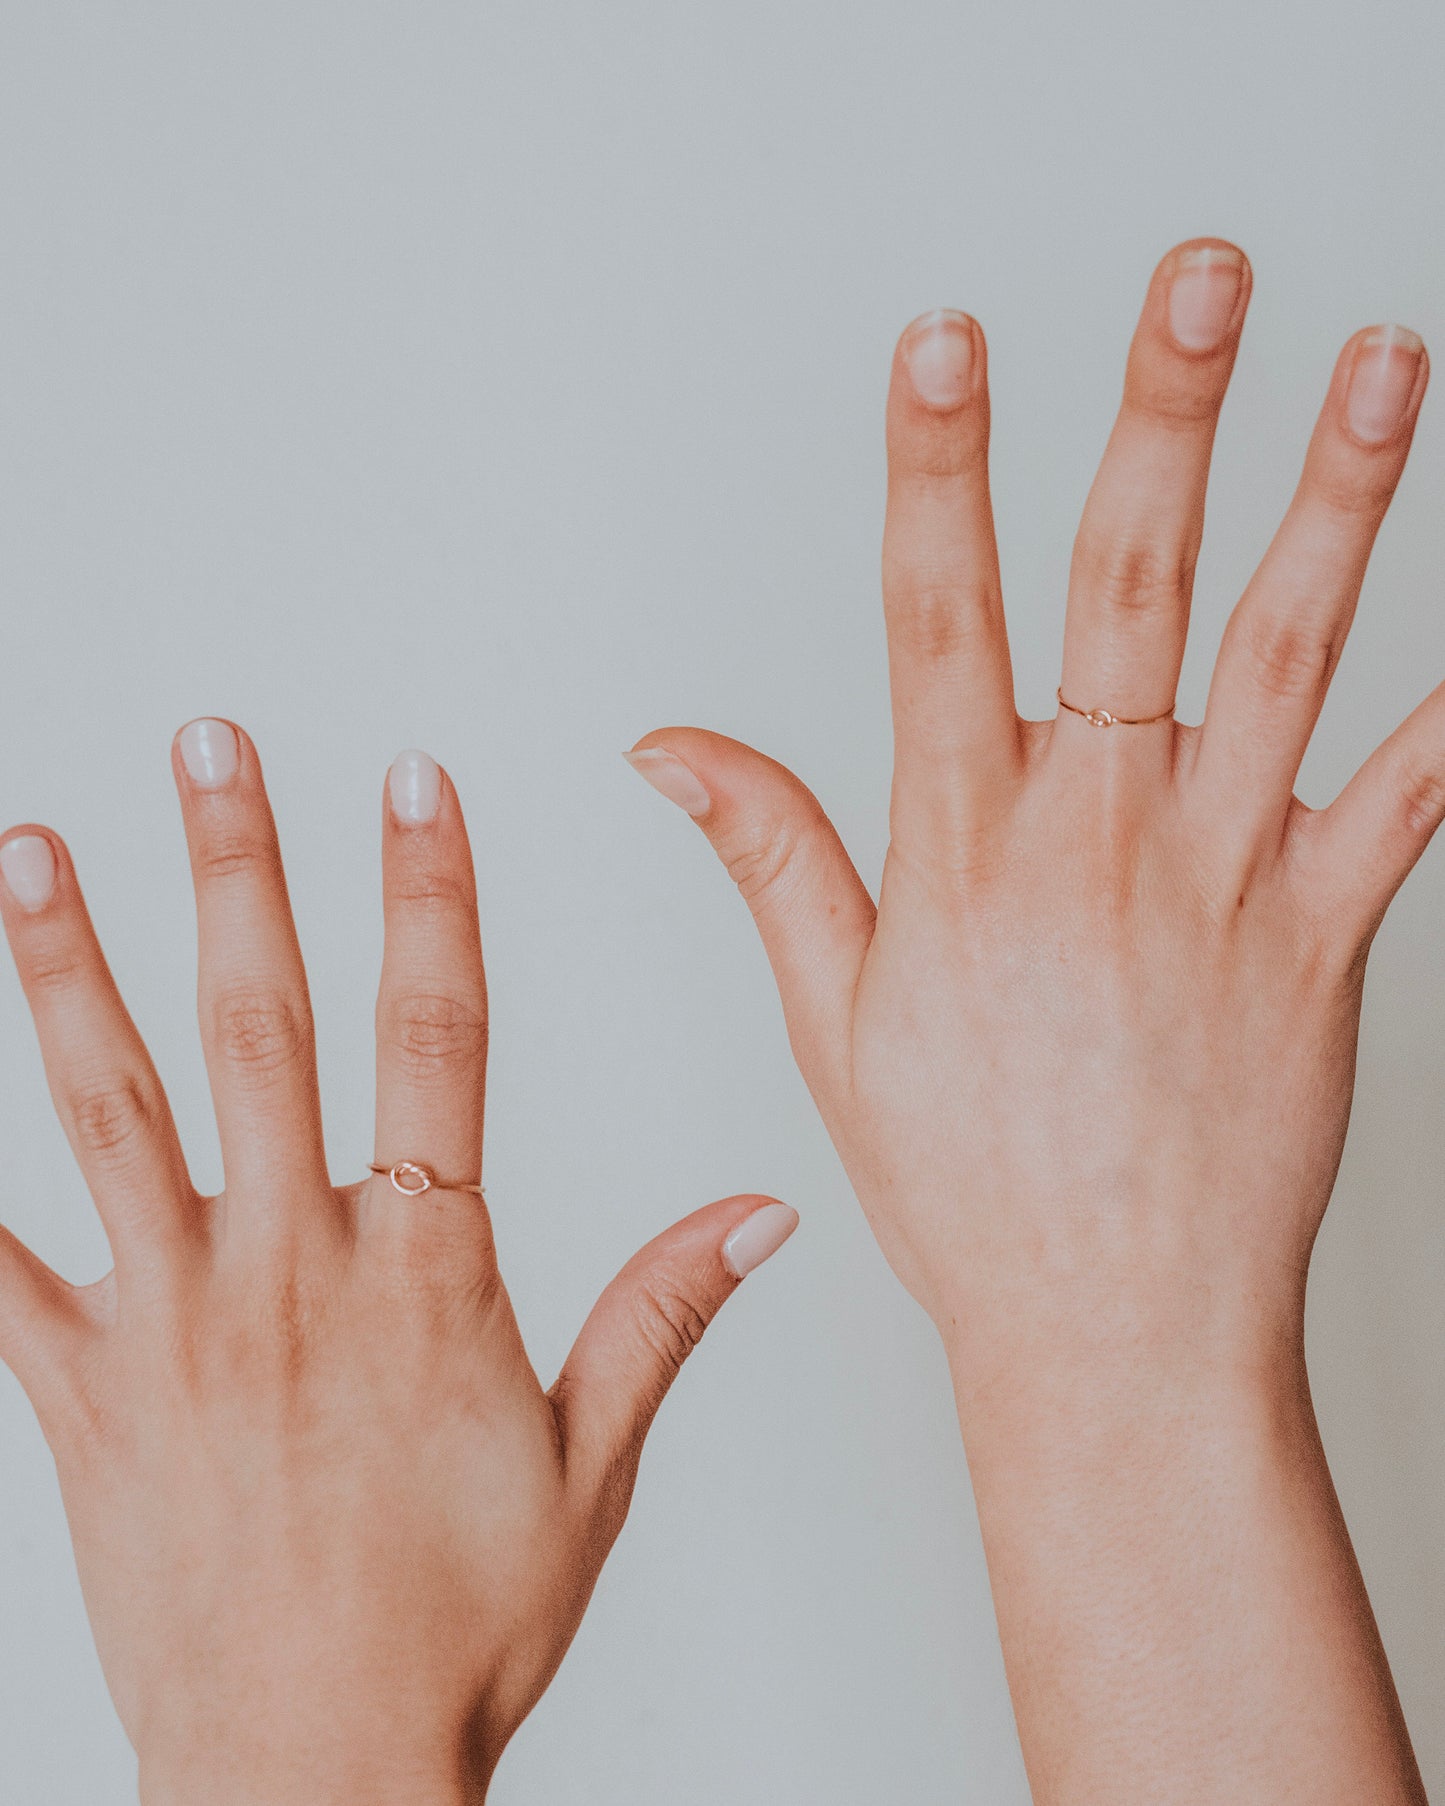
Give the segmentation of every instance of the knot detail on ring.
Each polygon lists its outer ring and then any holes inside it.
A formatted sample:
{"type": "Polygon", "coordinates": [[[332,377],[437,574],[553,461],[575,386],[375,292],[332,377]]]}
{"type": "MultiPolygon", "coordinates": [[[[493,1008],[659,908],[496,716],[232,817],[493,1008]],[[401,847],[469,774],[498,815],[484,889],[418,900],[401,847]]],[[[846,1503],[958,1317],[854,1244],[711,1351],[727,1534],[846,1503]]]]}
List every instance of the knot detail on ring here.
{"type": "Polygon", "coordinates": [[[481,1184],[440,1180],[434,1170],[426,1164],[411,1160],[402,1160],[389,1167],[379,1162],[370,1163],[369,1169],[372,1173],[387,1177],[394,1189],[404,1197],[417,1198],[433,1189],[471,1192],[478,1196],[485,1196],[481,1184]]]}
{"type": "Polygon", "coordinates": [[[1173,717],[1176,704],[1172,703],[1167,709],[1149,717],[1137,718],[1120,717],[1104,708],[1083,708],[1064,699],[1061,687],[1056,692],[1058,702],[1062,708],[1076,714],[1093,726],[1103,728],[1119,725],[1147,725],[1173,717]]]}

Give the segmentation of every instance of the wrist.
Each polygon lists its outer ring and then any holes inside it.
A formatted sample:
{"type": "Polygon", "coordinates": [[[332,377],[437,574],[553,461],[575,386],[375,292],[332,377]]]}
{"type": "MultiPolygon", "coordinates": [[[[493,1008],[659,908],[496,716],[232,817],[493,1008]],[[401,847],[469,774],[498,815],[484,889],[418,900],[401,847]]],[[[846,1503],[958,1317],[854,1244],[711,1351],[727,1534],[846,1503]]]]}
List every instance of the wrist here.
{"type": "Polygon", "coordinates": [[[1098,1252],[1068,1271],[1049,1270],[1047,1260],[1016,1271],[994,1271],[980,1284],[976,1273],[948,1293],[934,1318],[947,1353],[964,1433],[982,1434],[995,1421],[1018,1425],[1086,1412],[1105,1425],[1112,1410],[1166,1422],[1172,1403],[1190,1412],[1207,1402],[1210,1409],[1309,1411],[1304,1364],[1305,1265],[1283,1264],[1262,1272],[1255,1263],[1207,1267],[1176,1249],[1170,1262],[1110,1260],[1098,1252]]]}
{"type": "Polygon", "coordinates": [[[491,1773],[466,1764],[457,1752],[414,1753],[343,1737],[339,1729],[330,1736],[318,1736],[294,1748],[264,1736],[237,1746],[237,1739],[205,1736],[189,1740],[185,1747],[141,1751],[139,1767],[140,1806],[392,1806],[404,1799],[408,1806],[483,1806],[491,1773]]]}
{"type": "Polygon", "coordinates": [[[140,1806],[397,1806],[481,1806],[510,1730],[496,1713],[491,1695],[453,1688],[442,1677],[394,1662],[356,1662],[358,1638],[349,1647],[339,1634],[304,1650],[288,1649],[280,1626],[264,1635],[248,1627],[244,1635],[231,1633],[221,1662],[208,1647],[189,1665],[176,1653],[137,1689],[141,1709],[125,1715],[138,1758],[140,1806]]]}
{"type": "Polygon", "coordinates": [[[199,1764],[158,1772],[142,1764],[139,1779],[139,1806],[393,1806],[400,1800],[411,1806],[481,1806],[486,1797],[485,1781],[468,1787],[459,1782],[437,1782],[389,1767],[320,1775],[309,1765],[303,1772],[245,1771],[199,1764]]]}
{"type": "Polygon", "coordinates": [[[985,1529],[994,1501],[1022,1488],[1081,1498],[1134,1485],[1131,1474],[1146,1472],[1151,1486],[1176,1480],[1187,1492],[1205,1471],[1218,1476],[1317,1459],[1318,1442],[1300,1335],[1282,1328],[1275,1336],[1222,1344],[1167,1338],[1052,1337],[1044,1348],[1035,1337],[992,1346],[983,1356],[974,1337],[957,1339],[948,1349],[958,1415],[985,1529]]]}
{"type": "Polygon", "coordinates": [[[1267,1298],[1256,1288],[1173,1284],[1134,1285],[1095,1275],[1072,1287],[1040,1286],[1005,1301],[953,1313],[943,1336],[985,1544],[1021,1544],[1034,1531],[1072,1544],[1079,1562],[1094,1560],[1091,1548],[1132,1521],[1140,1527],[1188,1524],[1208,1497],[1228,1515],[1246,1494],[1278,1486],[1280,1475],[1308,1476],[1312,1490],[1325,1472],[1304,1364],[1303,1295],[1282,1284],[1267,1298]]]}

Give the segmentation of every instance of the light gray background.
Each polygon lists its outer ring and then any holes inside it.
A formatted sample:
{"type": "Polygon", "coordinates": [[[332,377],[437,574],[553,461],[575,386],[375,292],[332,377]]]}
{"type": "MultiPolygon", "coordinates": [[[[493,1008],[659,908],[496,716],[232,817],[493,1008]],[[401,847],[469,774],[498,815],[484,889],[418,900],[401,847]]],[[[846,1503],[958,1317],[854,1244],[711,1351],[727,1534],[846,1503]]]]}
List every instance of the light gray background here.
{"type": "MultiPolygon", "coordinates": [[[[218,1176],[192,1017],[192,909],[166,750],[176,725],[202,711],[244,721],[267,762],[317,999],[333,1164],[351,1176],[368,1155],[380,781],[399,746],[428,746],[457,778],[478,850],[495,1011],[489,1179],[506,1273],[539,1366],[551,1372],[600,1284],[658,1226],[713,1196],[756,1186],[797,1202],[797,1239],[730,1304],[661,1417],[630,1522],[563,1673],[503,1764],[497,1806],[1025,1801],[974,1519],[935,1339],[879,1258],[791,1065],[754,931],[702,838],[625,768],[618,750],[669,720],[725,727],[794,764],[825,798],[871,877],[882,855],[889,749],[877,591],[882,397],[894,334],[937,303],[974,310],[991,337],[997,505],[1022,706],[1050,712],[1071,532],[1116,402],[1125,345],[1153,262],[1183,236],[1227,234],[1254,258],[1257,295],[1222,427],[1182,714],[1196,719],[1221,622],[1286,503],[1337,345],[1359,324],[1399,318],[1445,347],[1443,12],[1432,4],[874,4],[179,4],[12,0],[0,12],[0,576],[5,608],[0,817],[45,819],[68,835],[114,964],[169,1082],[202,1184],[218,1176]]],[[[1445,1156],[1445,848],[1414,876],[1376,948],[1353,1139],[1317,1260],[1311,1327],[1317,1397],[1335,1470],[1429,1779],[1445,1789],[1445,1320],[1440,1167],[1445,1156]]],[[[0,1378],[0,1796],[32,1806],[131,1799],[130,1761],[91,1650],[46,1451],[17,1387],[0,1378]]],[[[1432,397],[1306,777],[1320,801],[1444,669],[1445,396],[1432,397]]],[[[101,1272],[106,1250],[52,1117],[9,965],[0,976],[0,1136],[4,1219],[72,1277],[101,1272]]]]}

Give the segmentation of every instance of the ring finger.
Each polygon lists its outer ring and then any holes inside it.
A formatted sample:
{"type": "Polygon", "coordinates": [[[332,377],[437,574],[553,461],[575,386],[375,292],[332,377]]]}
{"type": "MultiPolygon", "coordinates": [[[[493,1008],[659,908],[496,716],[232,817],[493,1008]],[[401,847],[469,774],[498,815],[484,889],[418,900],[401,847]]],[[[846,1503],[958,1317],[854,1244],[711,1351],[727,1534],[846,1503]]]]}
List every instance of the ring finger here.
{"type": "Polygon", "coordinates": [[[403,1206],[379,1176],[372,1187],[382,1223],[405,1232],[418,1221],[437,1220],[436,1204],[459,1204],[441,1219],[470,1226],[489,1241],[486,1213],[476,1196],[448,1186],[474,1186],[480,1180],[488,1029],[487,999],[473,869],[466,829],[454,788],[441,768],[423,751],[400,753],[388,773],[383,834],[384,957],[377,1009],[377,1070],[376,1163],[389,1169],[403,1160],[423,1164],[436,1176],[440,1189],[421,1206],[403,1206]]]}

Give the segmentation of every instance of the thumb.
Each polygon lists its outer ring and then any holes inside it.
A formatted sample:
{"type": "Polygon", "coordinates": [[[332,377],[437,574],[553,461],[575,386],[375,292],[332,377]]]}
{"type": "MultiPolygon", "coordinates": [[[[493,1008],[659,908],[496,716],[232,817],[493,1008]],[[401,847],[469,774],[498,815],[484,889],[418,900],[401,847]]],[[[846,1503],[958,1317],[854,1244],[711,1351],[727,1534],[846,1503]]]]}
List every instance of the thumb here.
{"type": "Polygon", "coordinates": [[[798,1215],[790,1206],[762,1196],[742,1195],[710,1204],[667,1229],[636,1254],[600,1296],[577,1339],[550,1394],[560,1427],[568,1465],[586,1492],[618,1486],[620,1511],[625,1511],[644,1439],[663,1397],[718,1310],[745,1276],[779,1249],[797,1227],[798,1215]]]}
{"type": "Polygon", "coordinates": [[[831,822],[810,790],[785,767],[735,739],[695,728],[671,728],[650,733],[625,757],[646,781],[696,819],[750,906],[775,975],[795,1048],[800,1040],[836,1047],[846,1031],[853,997],[877,915],[870,896],[831,822]]]}

